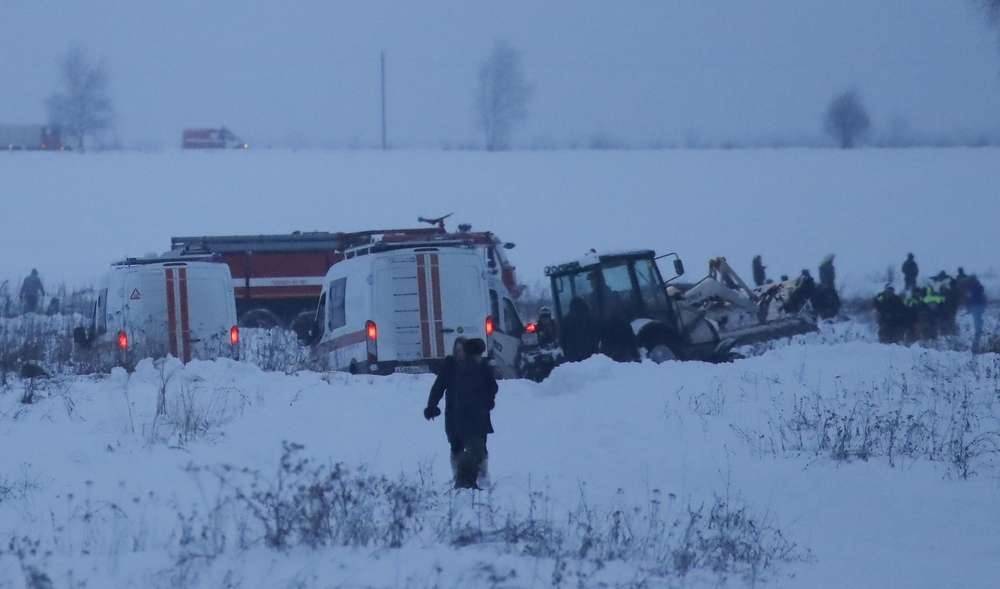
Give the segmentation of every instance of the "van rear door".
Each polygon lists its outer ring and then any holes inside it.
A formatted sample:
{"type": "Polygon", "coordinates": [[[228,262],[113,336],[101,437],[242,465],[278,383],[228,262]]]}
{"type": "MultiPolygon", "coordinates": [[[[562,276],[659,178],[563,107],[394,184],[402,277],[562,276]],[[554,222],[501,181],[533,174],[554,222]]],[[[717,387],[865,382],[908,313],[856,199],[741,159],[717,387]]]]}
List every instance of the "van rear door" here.
{"type": "MultiPolygon", "coordinates": [[[[173,270],[176,295],[173,332],[177,335],[179,357],[186,363],[194,358],[207,360],[230,355],[230,329],[236,324],[235,305],[230,275],[225,265],[204,263],[177,267],[164,267],[168,284],[173,270]]],[[[169,324],[171,306],[168,299],[167,311],[169,324]]]]}
{"type": "Polygon", "coordinates": [[[487,310],[483,263],[477,252],[462,250],[433,250],[429,249],[388,255],[377,261],[375,273],[378,278],[377,297],[379,306],[389,305],[391,329],[382,328],[380,338],[379,359],[406,362],[443,358],[449,354],[456,338],[462,336],[484,338],[487,310]],[[395,350],[395,358],[384,357],[383,349],[395,350]],[[383,348],[381,342],[390,344],[383,348]]]}

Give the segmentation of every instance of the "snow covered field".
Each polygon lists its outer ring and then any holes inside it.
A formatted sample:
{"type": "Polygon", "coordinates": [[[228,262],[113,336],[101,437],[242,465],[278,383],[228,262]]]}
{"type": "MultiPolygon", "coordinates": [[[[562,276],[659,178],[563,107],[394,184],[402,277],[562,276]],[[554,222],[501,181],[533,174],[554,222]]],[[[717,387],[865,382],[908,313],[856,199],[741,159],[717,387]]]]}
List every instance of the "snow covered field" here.
{"type": "Polygon", "coordinates": [[[145,363],[133,374],[53,379],[37,386],[35,404],[20,403],[25,383],[15,382],[0,395],[0,587],[35,587],[27,579],[48,576],[56,587],[664,587],[993,587],[1000,576],[1000,437],[1000,356],[875,345],[865,324],[847,323],[729,366],[688,363],[617,365],[602,358],[559,368],[546,383],[504,382],[494,414],[497,434],[489,440],[493,490],[473,497],[449,491],[447,448],[440,422],[426,423],[420,414],[431,380],[420,375],[379,378],[311,373],[264,372],[243,362],[145,363]],[[281,521],[308,522],[281,535],[281,521]],[[317,522],[325,504],[336,517],[317,522]],[[308,514],[281,510],[293,503],[308,514]]]}
{"type": "MultiPolygon", "coordinates": [[[[1000,354],[971,356],[966,337],[913,348],[878,345],[865,318],[823,326],[823,332],[751,349],[753,357],[730,364],[617,365],[600,358],[560,368],[544,383],[502,382],[490,447],[491,489],[477,495],[452,493],[443,423],[426,423],[420,415],[431,380],[424,376],[356,377],[299,370],[306,360],[286,334],[246,330],[244,362],[144,363],[132,374],[69,376],[66,343],[73,317],[0,320],[0,445],[0,589],[56,587],[739,587],[996,587],[1000,564],[1000,354]],[[27,383],[11,375],[28,352],[64,376],[27,383]]],[[[512,257],[526,283],[539,284],[544,266],[595,248],[652,247],[680,252],[694,276],[709,256],[725,255],[748,276],[751,255],[762,254],[772,274],[796,272],[835,252],[844,294],[871,295],[907,251],[915,251],[926,275],[960,265],[983,275],[992,294],[1000,292],[995,226],[1000,214],[1000,170],[995,149],[841,151],[830,150],[590,152],[303,152],[43,154],[0,152],[2,278],[19,278],[35,265],[51,283],[89,284],[111,259],[166,249],[170,235],[355,229],[412,225],[417,216],[449,213],[519,244],[512,257]]],[[[986,333],[1000,332],[1000,317],[992,307],[986,333]]]]}
{"type": "Polygon", "coordinates": [[[825,254],[836,253],[844,289],[869,294],[881,285],[888,265],[898,268],[906,252],[915,251],[926,275],[961,265],[974,272],[993,274],[992,284],[1000,285],[996,243],[991,243],[1000,213],[1000,151],[988,149],[826,150],[812,149],[519,152],[503,153],[420,151],[286,151],[60,154],[0,153],[0,189],[5,213],[0,221],[0,247],[6,253],[0,277],[19,278],[36,265],[51,282],[90,283],[111,259],[166,250],[171,235],[361,229],[413,225],[417,217],[455,212],[454,221],[491,229],[519,246],[511,255],[527,284],[539,282],[544,266],[576,257],[589,248],[614,249],[649,247],[682,254],[692,275],[702,275],[708,256],[725,255],[747,276],[752,255],[762,254],[773,275],[814,268],[825,254]]]}

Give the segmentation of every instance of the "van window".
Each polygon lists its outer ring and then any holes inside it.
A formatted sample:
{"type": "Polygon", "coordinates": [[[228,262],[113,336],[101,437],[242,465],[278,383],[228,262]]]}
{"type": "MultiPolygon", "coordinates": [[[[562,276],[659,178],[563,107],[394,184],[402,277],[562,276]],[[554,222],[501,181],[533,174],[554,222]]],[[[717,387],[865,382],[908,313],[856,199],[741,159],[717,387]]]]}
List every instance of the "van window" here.
{"type": "Polygon", "coordinates": [[[331,331],[346,325],[346,277],[332,281],[328,287],[329,297],[328,327],[331,331]]]}
{"type": "Polygon", "coordinates": [[[523,332],[523,325],[518,315],[516,308],[510,299],[505,298],[504,302],[503,331],[508,335],[515,337],[520,337],[523,332]]]}
{"type": "Polygon", "coordinates": [[[107,332],[107,303],[108,289],[104,288],[99,291],[95,309],[96,329],[97,334],[103,334],[107,332]]]}

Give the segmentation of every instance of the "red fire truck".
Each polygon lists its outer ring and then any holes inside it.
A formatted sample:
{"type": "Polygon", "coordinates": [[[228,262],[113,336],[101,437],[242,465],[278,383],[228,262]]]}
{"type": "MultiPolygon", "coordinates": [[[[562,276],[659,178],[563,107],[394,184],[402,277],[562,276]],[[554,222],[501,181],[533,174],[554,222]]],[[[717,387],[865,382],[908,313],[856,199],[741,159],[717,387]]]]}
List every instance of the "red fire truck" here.
{"type": "Polygon", "coordinates": [[[366,247],[382,244],[429,243],[439,242],[460,243],[483,249],[489,271],[498,273],[513,296],[518,296],[524,288],[517,283],[514,266],[507,259],[505,251],[513,248],[514,244],[502,241],[491,231],[472,231],[470,225],[460,225],[458,232],[448,232],[439,219],[434,227],[364,231],[348,233],[335,232],[294,232],[290,234],[271,235],[195,236],[171,238],[171,253],[178,256],[214,253],[220,255],[229,266],[232,275],[240,326],[248,327],[289,327],[298,331],[308,329],[312,322],[326,272],[337,262],[361,254],[366,247]]]}

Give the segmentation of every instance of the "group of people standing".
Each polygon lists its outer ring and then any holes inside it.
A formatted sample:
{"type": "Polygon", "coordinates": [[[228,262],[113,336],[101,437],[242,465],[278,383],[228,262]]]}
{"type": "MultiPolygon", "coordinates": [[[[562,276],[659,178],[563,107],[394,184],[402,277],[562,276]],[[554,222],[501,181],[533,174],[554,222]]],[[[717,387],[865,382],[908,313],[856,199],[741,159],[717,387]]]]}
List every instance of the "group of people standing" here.
{"type": "Polygon", "coordinates": [[[958,335],[957,317],[959,310],[964,307],[972,316],[974,324],[973,349],[979,349],[983,332],[983,317],[987,304],[984,286],[975,274],[969,275],[960,267],[954,277],[943,271],[918,285],[919,269],[914,255],[909,253],[901,268],[904,280],[904,292],[899,294],[891,283],[886,285],[883,291],[876,296],[874,302],[878,320],[879,340],[884,343],[907,343],[934,338],[943,335],[958,335]]]}

